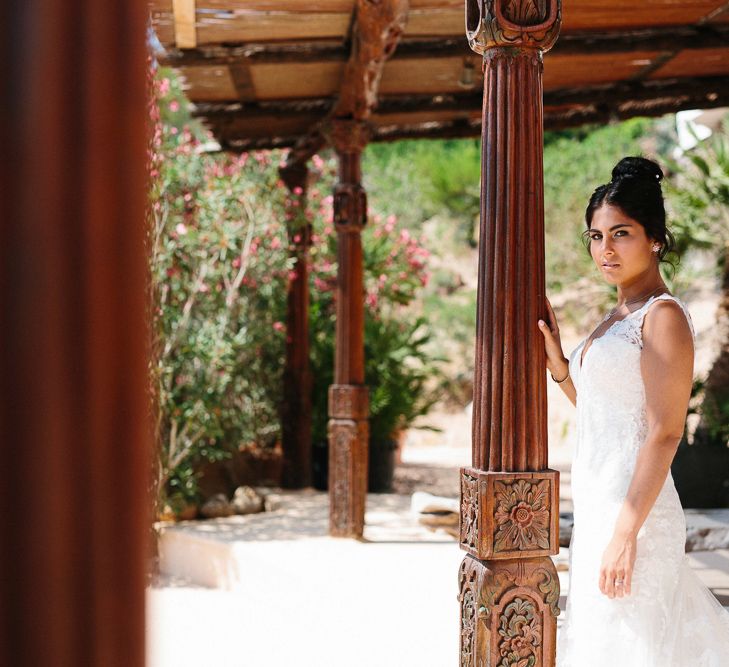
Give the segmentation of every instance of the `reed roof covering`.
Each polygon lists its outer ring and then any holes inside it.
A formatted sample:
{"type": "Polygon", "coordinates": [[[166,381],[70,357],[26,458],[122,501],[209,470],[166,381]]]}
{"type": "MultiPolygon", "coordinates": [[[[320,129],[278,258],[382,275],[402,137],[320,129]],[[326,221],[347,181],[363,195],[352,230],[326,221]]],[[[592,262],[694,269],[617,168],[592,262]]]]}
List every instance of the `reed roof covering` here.
{"type": "MultiPolygon", "coordinates": [[[[358,25],[357,7],[363,0],[150,0],[153,28],[166,53],[159,60],[178,69],[187,81],[189,99],[224,148],[238,150],[292,146],[305,138],[337,107],[353,70],[347,70],[358,25]]],[[[639,115],[657,115],[689,108],[705,108],[729,105],[729,2],[718,0],[562,0],[562,31],[555,47],[544,58],[545,128],[552,129],[639,115]]],[[[381,0],[398,5],[406,14],[395,50],[381,67],[374,104],[366,115],[374,127],[372,141],[406,138],[476,136],[480,133],[482,93],[481,57],[469,48],[464,30],[464,0],[381,0]]]]}

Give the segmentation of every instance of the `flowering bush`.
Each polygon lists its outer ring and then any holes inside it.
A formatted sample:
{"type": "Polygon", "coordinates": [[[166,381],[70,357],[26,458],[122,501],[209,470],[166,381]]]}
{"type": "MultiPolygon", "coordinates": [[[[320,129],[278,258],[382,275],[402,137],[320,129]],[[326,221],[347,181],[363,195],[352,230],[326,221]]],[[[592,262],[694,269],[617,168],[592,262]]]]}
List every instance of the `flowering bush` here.
{"type": "Polygon", "coordinates": [[[152,181],[149,238],[154,342],[153,383],[157,402],[158,486],[162,499],[177,506],[195,499],[197,488],[195,470],[202,460],[218,460],[245,443],[272,445],[278,437],[279,423],[277,411],[284,346],[285,288],[290,269],[285,228],[278,215],[281,191],[272,157],[264,153],[211,156],[200,150],[207,138],[192,126],[175,124],[184,119],[184,99],[177,80],[160,74],[155,79],[149,114],[154,123],[150,160],[152,181]]]}
{"type": "MultiPolygon", "coordinates": [[[[197,472],[204,461],[220,460],[244,445],[273,446],[280,438],[280,406],[285,347],[286,289],[295,269],[292,255],[300,227],[312,223],[311,314],[315,430],[327,422],[326,391],[332,380],[335,323],[336,235],[333,225],[332,200],[335,161],[314,155],[309,190],[289,193],[277,175],[282,154],[257,152],[235,156],[205,152],[212,137],[191,121],[180,83],[170,71],[161,70],[153,77],[149,111],[153,126],[150,147],[151,200],[148,241],[150,262],[153,342],[152,384],[157,407],[158,499],[176,508],[197,500],[197,472]]],[[[371,383],[373,425],[389,433],[423,407],[424,351],[423,322],[402,313],[428,279],[425,267],[427,251],[395,218],[374,212],[364,235],[368,362],[367,381],[371,383]]]]}

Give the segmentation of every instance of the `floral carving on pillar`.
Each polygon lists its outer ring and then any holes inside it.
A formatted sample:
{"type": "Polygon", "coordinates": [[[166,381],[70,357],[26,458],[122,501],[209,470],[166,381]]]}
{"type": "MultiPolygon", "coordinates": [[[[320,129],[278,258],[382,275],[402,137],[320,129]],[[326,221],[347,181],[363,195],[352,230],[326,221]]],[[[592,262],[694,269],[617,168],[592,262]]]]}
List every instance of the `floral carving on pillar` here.
{"type": "Polygon", "coordinates": [[[539,583],[538,587],[540,591],[544,596],[544,602],[548,605],[553,616],[557,618],[560,613],[559,603],[560,591],[560,587],[558,578],[556,574],[551,572],[545,568],[541,568],[535,572],[542,575],[543,579],[541,583],[539,583]]]}
{"type": "Polygon", "coordinates": [[[494,516],[495,523],[494,540],[494,552],[505,551],[524,551],[538,549],[549,549],[549,521],[550,517],[549,504],[549,479],[535,482],[520,479],[515,482],[499,481],[494,484],[496,508],[494,516]]]}
{"type": "Polygon", "coordinates": [[[461,544],[476,550],[479,508],[478,479],[470,475],[463,473],[461,481],[461,517],[460,538],[461,544]]]}
{"type": "Polygon", "coordinates": [[[500,615],[498,632],[499,638],[498,646],[500,661],[497,667],[532,667],[537,664],[542,640],[542,632],[540,617],[533,601],[526,597],[515,597],[504,609],[500,615]]]}
{"type": "Polygon", "coordinates": [[[464,594],[461,609],[461,667],[470,667],[473,663],[473,648],[476,619],[476,605],[473,590],[467,589],[464,594]]]}

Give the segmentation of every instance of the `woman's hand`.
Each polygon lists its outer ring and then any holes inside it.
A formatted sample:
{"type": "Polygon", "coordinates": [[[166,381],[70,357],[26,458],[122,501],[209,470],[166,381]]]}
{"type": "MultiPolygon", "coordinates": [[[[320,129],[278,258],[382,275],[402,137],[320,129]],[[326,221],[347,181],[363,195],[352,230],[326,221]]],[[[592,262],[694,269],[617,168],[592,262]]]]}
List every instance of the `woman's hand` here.
{"type": "Polygon", "coordinates": [[[566,377],[568,370],[568,361],[563,353],[557,320],[551,305],[548,299],[546,299],[549,321],[545,323],[543,319],[538,321],[538,326],[544,337],[547,360],[547,367],[554,378],[558,379],[566,377]]]}
{"type": "Polygon", "coordinates": [[[636,557],[637,541],[636,535],[632,533],[615,533],[607,547],[603,555],[600,571],[599,586],[601,592],[610,598],[630,596],[632,575],[636,557]]]}

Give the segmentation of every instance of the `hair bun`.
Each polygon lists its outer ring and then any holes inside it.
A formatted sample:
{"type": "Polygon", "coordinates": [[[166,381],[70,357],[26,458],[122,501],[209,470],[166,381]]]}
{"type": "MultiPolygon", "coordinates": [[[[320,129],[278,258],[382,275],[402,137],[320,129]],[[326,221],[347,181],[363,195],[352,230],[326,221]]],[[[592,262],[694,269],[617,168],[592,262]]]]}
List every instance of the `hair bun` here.
{"type": "Polygon", "coordinates": [[[612,180],[616,181],[620,179],[627,178],[644,179],[652,182],[659,183],[663,179],[664,175],[659,165],[655,161],[640,157],[625,157],[612,169],[612,180]]]}

